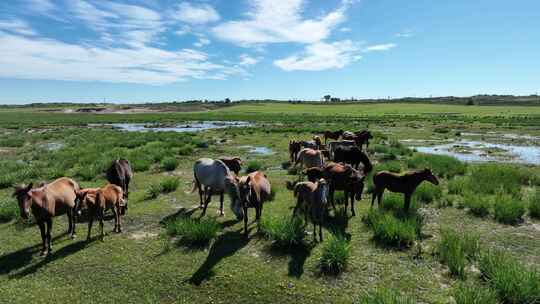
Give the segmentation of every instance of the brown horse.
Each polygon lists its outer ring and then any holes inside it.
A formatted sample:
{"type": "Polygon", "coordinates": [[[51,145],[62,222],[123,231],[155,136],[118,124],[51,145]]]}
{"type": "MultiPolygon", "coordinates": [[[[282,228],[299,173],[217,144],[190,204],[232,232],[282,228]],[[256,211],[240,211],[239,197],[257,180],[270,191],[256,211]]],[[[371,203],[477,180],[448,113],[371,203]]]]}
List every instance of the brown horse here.
{"type": "Polygon", "coordinates": [[[324,139],[326,145],[328,139],[338,140],[342,135],[345,132],[342,130],[338,130],[340,131],[334,131],[336,132],[330,131],[325,131],[324,134],[324,139]]]}
{"type": "Polygon", "coordinates": [[[323,173],[324,178],[330,183],[329,194],[330,201],[335,211],[334,194],[335,190],[344,191],[345,201],[345,211],[347,211],[348,205],[350,200],[352,216],[355,216],[354,201],[360,201],[364,186],[364,182],[365,176],[361,173],[353,168],[349,165],[346,165],[334,163],[330,163],[324,168],[323,173]]]}
{"type": "Polygon", "coordinates": [[[80,188],[76,182],[69,178],[63,177],[41,187],[32,189],[32,183],[27,186],[17,186],[13,194],[17,199],[20,210],[21,217],[27,220],[31,211],[40,229],[42,241],[42,246],[41,255],[46,255],[52,252],[51,240],[52,222],[52,218],[66,213],[68,217],[69,225],[68,232],[73,240],[75,237],[75,224],[74,217],[77,195],[76,195],[80,188]]]}
{"type": "Polygon", "coordinates": [[[243,210],[244,228],[245,236],[248,236],[248,232],[247,228],[248,224],[248,208],[255,208],[256,212],[256,220],[260,225],[260,220],[263,208],[263,203],[269,199],[271,195],[271,186],[265,174],[260,171],[256,171],[240,178],[238,182],[239,195],[243,210]]]}
{"type": "Polygon", "coordinates": [[[125,210],[128,209],[127,205],[127,201],[129,194],[129,184],[133,177],[133,173],[132,169],[128,160],[124,159],[118,159],[113,161],[110,167],[106,171],[106,176],[109,183],[116,185],[122,188],[125,202],[125,206],[121,209],[121,214],[125,214],[125,210]]]}
{"type": "Polygon", "coordinates": [[[309,168],[314,167],[323,167],[324,163],[324,158],[321,151],[308,148],[306,148],[301,150],[298,154],[296,161],[292,167],[296,167],[299,163],[301,167],[309,168]]]}
{"type": "Polygon", "coordinates": [[[296,161],[298,154],[302,148],[301,142],[299,141],[292,140],[290,141],[289,142],[289,149],[290,159],[291,163],[294,163],[296,161]]]}
{"type": "Polygon", "coordinates": [[[372,198],[371,206],[373,206],[376,197],[378,200],[378,205],[380,206],[382,197],[386,188],[391,192],[404,193],[404,207],[405,211],[409,211],[411,197],[418,186],[425,180],[430,182],[435,185],[439,184],[437,177],[432,174],[431,170],[426,168],[427,169],[416,171],[411,171],[401,175],[385,171],[379,172],[373,176],[374,190],[372,198]]]}
{"type": "Polygon", "coordinates": [[[322,148],[322,141],[320,137],[320,136],[315,135],[313,138],[313,140],[315,143],[318,150],[321,150],[322,148]]]}
{"type": "Polygon", "coordinates": [[[103,221],[104,211],[107,209],[112,209],[115,219],[115,225],[113,231],[119,233],[122,231],[121,226],[121,218],[120,211],[124,204],[123,191],[120,187],[112,184],[108,184],[102,188],[93,188],[83,189],[78,192],[77,195],[81,203],[80,204],[81,208],[87,208],[89,212],[89,219],[88,226],[87,241],[90,241],[91,237],[91,232],[93,221],[96,217],[99,221],[101,230],[100,239],[103,240],[104,233],[103,230],[104,226],[103,221]]]}
{"type": "Polygon", "coordinates": [[[241,170],[242,161],[241,158],[237,157],[223,157],[219,159],[233,172],[237,175],[238,175],[241,170]]]}
{"type": "Polygon", "coordinates": [[[293,211],[293,217],[297,212],[299,208],[303,209],[306,222],[309,213],[313,224],[313,236],[316,241],[316,226],[319,225],[319,233],[320,241],[323,242],[322,226],[324,222],[324,216],[327,211],[327,206],[328,184],[324,179],[319,179],[316,183],[310,182],[301,182],[297,184],[294,189],[294,196],[297,197],[297,203],[293,211]]]}
{"type": "Polygon", "coordinates": [[[367,130],[362,130],[364,131],[355,132],[355,136],[353,140],[354,140],[357,146],[358,146],[361,150],[364,144],[366,145],[366,150],[369,146],[369,140],[373,138],[373,136],[371,132],[367,130]]]}

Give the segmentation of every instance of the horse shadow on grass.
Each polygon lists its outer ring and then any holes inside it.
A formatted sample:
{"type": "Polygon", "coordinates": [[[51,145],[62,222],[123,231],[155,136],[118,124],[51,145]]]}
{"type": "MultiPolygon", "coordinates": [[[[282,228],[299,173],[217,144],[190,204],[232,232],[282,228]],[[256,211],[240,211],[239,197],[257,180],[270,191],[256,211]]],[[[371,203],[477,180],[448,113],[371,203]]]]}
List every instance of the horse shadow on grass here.
{"type": "Polygon", "coordinates": [[[192,284],[198,286],[204,281],[209,279],[215,275],[213,268],[217,265],[224,259],[233,255],[248,244],[250,238],[246,238],[243,234],[241,229],[240,231],[228,231],[219,236],[211,246],[207,257],[203,264],[195,271],[188,281],[192,284]]]}

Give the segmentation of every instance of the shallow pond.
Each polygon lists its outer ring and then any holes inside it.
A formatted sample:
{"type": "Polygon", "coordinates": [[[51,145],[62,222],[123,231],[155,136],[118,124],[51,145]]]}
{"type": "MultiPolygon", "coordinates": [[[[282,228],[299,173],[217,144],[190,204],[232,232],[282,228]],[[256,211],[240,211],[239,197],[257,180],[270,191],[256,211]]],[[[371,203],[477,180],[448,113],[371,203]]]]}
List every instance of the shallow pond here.
{"type": "Polygon", "coordinates": [[[540,146],[530,145],[517,145],[506,143],[491,143],[483,141],[462,139],[455,141],[428,146],[411,142],[409,144],[419,152],[426,153],[452,156],[462,161],[469,162],[499,162],[518,163],[540,165],[540,146]]]}
{"type": "Polygon", "coordinates": [[[262,146],[256,146],[258,147],[247,145],[243,145],[245,146],[241,146],[238,148],[244,149],[248,149],[247,153],[266,155],[271,155],[276,153],[270,148],[262,146]]]}
{"type": "Polygon", "coordinates": [[[168,124],[164,125],[156,124],[128,123],[122,123],[108,124],[105,126],[111,126],[114,128],[131,132],[198,132],[213,129],[219,129],[231,127],[248,127],[253,125],[252,123],[241,121],[204,121],[202,122],[191,122],[179,124],[168,124]]]}

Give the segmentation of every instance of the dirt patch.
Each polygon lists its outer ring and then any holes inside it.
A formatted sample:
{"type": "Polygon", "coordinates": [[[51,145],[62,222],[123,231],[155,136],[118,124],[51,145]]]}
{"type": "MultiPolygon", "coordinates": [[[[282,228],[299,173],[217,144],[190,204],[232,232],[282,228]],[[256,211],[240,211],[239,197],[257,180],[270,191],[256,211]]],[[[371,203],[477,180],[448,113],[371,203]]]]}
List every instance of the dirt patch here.
{"type": "Polygon", "coordinates": [[[135,231],[137,232],[130,233],[127,238],[138,241],[150,238],[154,238],[158,236],[158,233],[139,231],[135,231]]]}

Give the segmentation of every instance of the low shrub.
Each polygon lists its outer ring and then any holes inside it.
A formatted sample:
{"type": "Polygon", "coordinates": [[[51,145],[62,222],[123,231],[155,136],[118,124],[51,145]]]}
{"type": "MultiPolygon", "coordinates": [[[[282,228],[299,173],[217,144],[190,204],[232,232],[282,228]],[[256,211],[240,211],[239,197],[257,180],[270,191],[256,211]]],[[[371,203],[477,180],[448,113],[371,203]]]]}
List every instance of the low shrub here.
{"type": "Polygon", "coordinates": [[[462,176],[455,176],[455,177],[448,181],[448,193],[451,194],[461,195],[462,194],[466,191],[469,184],[469,180],[468,177],[462,176]]]}
{"type": "Polygon", "coordinates": [[[193,146],[188,144],[181,147],[178,147],[177,152],[180,155],[184,156],[188,155],[192,155],[194,151],[194,147],[193,146]]]}
{"type": "Polygon", "coordinates": [[[145,191],[145,199],[153,199],[157,198],[162,191],[161,185],[159,184],[151,184],[145,191]]]}
{"type": "Polygon", "coordinates": [[[397,291],[386,288],[380,288],[373,291],[367,293],[357,302],[363,304],[412,304],[416,302],[409,298],[404,296],[400,295],[397,291]]]}
{"type": "Polygon", "coordinates": [[[382,245],[399,248],[403,248],[412,246],[418,235],[421,230],[422,221],[419,221],[416,216],[407,217],[400,219],[390,213],[375,209],[371,209],[364,219],[366,223],[373,231],[375,240],[382,245]]]}
{"type": "Polygon", "coordinates": [[[494,216],[497,221],[506,224],[514,225],[517,224],[523,220],[523,216],[525,213],[525,207],[523,203],[509,195],[499,194],[495,196],[494,211],[494,216]]]}
{"type": "Polygon", "coordinates": [[[7,200],[0,202],[0,223],[10,221],[19,217],[19,208],[16,202],[11,200],[7,200]]]}
{"type": "Polygon", "coordinates": [[[169,171],[173,171],[178,167],[179,163],[179,161],[174,157],[167,157],[161,160],[161,166],[164,170],[169,171]]]}
{"type": "Polygon", "coordinates": [[[384,171],[388,171],[396,173],[398,173],[402,171],[402,167],[401,162],[393,160],[394,161],[387,161],[377,164],[375,169],[376,169],[377,172],[384,171]]]}
{"type": "Polygon", "coordinates": [[[332,235],[329,240],[325,242],[322,249],[322,253],[321,257],[319,261],[319,265],[322,272],[330,274],[338,274],[342,272],[346,268],[348,260],[350,253],[350,247],[347,239],[341,235],[332,235]]]}
{"type": "Polygon", "coordinates": [[[540,187],[537,187],[535,192],[531,197],[529,201],[528,210],[529,208],[529,215],[533,218],[540,219],[540,187]]]}
{"type": "Polygon", "coordinates": [[[518,261],[513,257],[507,253],[502,251],[487,251],[480,256],[479,265],[480,272],[490,285],[497,293],[501,301],[505,303],[538,303],[540,296],[540,274],[537,269],[525,266],[518,261]]]}
{"type": "Polygon", "coordinates": [[[479,249],[479,236],[468,234],[461,235],[452,230],[444,229],[441,232],[441,238],[437,246],[437,250],[440,261],[448,266],[451,274],[461,278],[465,278],[465,268],[467,264],[467,260],[471,260],[475,258],[479,249]]]}
{"type": "Polygon", "coordinates": [[[468,188],[478,194],[496,194],[502,191],[503,192],[518,197],[520,196],[521,186],[529,183],[530,175],[525,171],[514,165],[496,164],[485,164],[472,167],[468,188]]]}
{"type": "Polygon", "coordinates": [[[457,175],[461,175],[465,174],[467,168],[466,164],[451,156],[439,155],[416,153],[414,156],[408,159],[407,164],[409,168],[418,169],[431,168],[434,174],[438,177],[442,177],[451,178],[457,175]]]}
{"type": "Polygon", "coordinates": [[[427,182],[424,182],[417,188],[414,194],[414,198],[415,197],[417,201],[424,203],[430,203],[438,200],[441,199],[442,195],[442,191],[440,187],[427,182]]]}
{"type": "Polygon", "coordinates": [[[245,172],[248,174],[262,169],[263,167],[262,163],[258,161],[254,160],[250,161],[249,161],[246,166],[245,172]]]}
{"type": "Polygon", "coordinates": [[[456,304],[493,304],[498,303],[497,296],[495,292],[489,288],[483,286],[472,282],[460,282],[454,288],[452,294],[455,300],[456,304]]]}
{"type": "Polygon", "coordinates": [[[161,192],[168,193],[176,191],[180,184],[180,179],[176,177],[168,177],[166,178],[160,182],[160,187],[161,192]]]}
{"type": "Polygon", "coordinates": [[[490,211],[491,207],[491,203],[489,199],[481,195],[475,194],[468,192],[463,195],[464,205],[469,208],[469,212],[474,215],[478,217],[484,217],[488,215],[490,211]]]}
{"type": "Polygon", "coordinates": [[[261,230],[266,237],[273,242],[276,247],[289,247],[302,244],[305,236],[304,229],[304,224],[301,218],[297,217],[264,217],[261,222],[261,230]]]}
{"type": "Polygon", "coordinates": [[[168,221],[164,224],[168,234],[174,236],[181,236],[179,243],[191,246],[206,246],[211,240],[215,238],[220,229],[220,225],[214,218],[206,217],[199,219],[195,219],[184,217],[168,221]]]}

